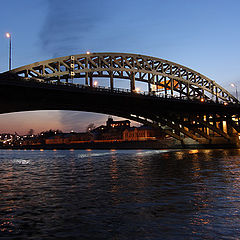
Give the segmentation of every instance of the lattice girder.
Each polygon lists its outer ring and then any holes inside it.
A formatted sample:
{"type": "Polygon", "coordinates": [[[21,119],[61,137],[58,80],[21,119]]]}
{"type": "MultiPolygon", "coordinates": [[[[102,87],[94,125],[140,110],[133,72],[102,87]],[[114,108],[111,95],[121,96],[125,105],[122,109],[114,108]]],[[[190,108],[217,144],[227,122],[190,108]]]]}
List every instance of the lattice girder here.
{"type": "Polygon", "coordinates": [[[93,77],[98,77],[128,79],[131,81],[132,91],[134,91],[135,81],[144,82],[149,84],[149,88],[148,91],[153,93],[161,89],[164,94],[180,97],[198,98],[202,97],[206,99],[211,99],[216,102],[220,101],[230,103],[238,103],[237,99],[214,81],[199,73],[191,69],[173,62],[158,58],[142,55],[122,53],[92,53],[86,54],[75,55],[57,58],[35,63],[11,70],[11,72],[15,73],[20,76],[27,78],[33,78],[46,81],[62,81],[62,79],[67,79],[88,78],[90,74],[93,77]]]}

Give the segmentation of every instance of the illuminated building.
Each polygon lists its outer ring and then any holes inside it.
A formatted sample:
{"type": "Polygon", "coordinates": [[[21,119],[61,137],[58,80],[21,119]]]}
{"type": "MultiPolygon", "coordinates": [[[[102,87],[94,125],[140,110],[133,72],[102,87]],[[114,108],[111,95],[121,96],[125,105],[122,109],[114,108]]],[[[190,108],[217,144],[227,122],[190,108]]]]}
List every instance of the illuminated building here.
{"type": "Polygon", "coordinates": [[[160,130],[154,129],[150,127],[143,126],[143,127],[138,128],[134,127],[132,128],[128,128],[123,131],[123,141],[138,141],[155,140],[160,139],[164,137],[164,134],[159,131],[160,130]]]}
{"type": "Polygon", "coordinates": [[[118,121],[114,121],[113,118],[109,117],[106,123],[107,128],[126,128],[130,127],[130,121],[128,120],[118,121]]]}

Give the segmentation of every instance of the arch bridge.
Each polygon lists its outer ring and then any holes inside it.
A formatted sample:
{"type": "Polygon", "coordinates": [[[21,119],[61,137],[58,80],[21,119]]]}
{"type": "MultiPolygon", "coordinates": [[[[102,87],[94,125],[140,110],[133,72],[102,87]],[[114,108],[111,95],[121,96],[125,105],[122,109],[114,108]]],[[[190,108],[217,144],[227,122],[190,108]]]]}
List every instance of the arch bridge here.
{"type": "Polygon", "coordinates": [[[38,62],[0,74],[1,98],[0,112],[7,112],[33,110],[57,109],[90,111],[114,115],[134,120],[138,122],[151,125],[161,129],[165,133],[183,142],[187,137],[197,142],[208,144],[221,142],[226,143],[237,143],[240,131],[239,118],[239,103],[237,99],[214,81],[191,69],[173,62],[158,58],[142,55],[123,53],[91,53],[62,57],[38,62]],[[15,95],[7,103],[5,98],[11,89],[15,95]]]}

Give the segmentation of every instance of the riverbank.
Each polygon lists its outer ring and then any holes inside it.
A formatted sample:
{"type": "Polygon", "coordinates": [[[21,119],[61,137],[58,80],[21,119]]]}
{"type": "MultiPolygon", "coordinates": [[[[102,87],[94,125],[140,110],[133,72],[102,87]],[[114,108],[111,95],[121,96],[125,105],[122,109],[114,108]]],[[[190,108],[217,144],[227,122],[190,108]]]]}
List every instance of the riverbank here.
{"type": "Polygon", "coordinates": [[[49,144],[35,145],[13,146],[4,146],[0,148],[5,149],[43,149],[47,150],[60,149],[64,150],[65,149],[227,149],[240,148],[232,143],[226,144],[192,144],[194,143],[188,144],[182,144],[179,142],[171,140],[165,140],[159,141],[149,140],[147,141],[123,141],[101,142],[88,142],[69,144],[49,144]]]}

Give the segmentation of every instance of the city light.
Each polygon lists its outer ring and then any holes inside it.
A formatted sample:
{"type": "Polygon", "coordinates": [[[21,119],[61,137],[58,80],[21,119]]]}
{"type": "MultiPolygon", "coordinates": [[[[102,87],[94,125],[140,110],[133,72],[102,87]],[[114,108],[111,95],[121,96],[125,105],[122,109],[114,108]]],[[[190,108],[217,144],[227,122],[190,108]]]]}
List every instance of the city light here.
{"type": "Polygon", "coordinates": [[[7,32],[6,35],[7,38],[10,38],[11,36],[11,34],[7,32]]]}
{"type": "Polygon", "coordinates": [[[237,85],[233,83],[231,83],[230,86],[236,89],[236,97],[238,101],[238,94],[237,85]]]}
{"type": "Polygon", "coordinates": [[[12,48],[11,34],[8,32],[4,35],[9,39],[9,72],[11,69],[11,62],[12,48]]]}
{"type": "Polygon", "coordinates": [[[204,102],[204,98],[201,98],[200,101],[203,102],[204,102]]]}
{"type": "Polygon", "coordinates": [[[135,90],[138,94],[140,92],[140,88],[136,88],[135,90]]]}

